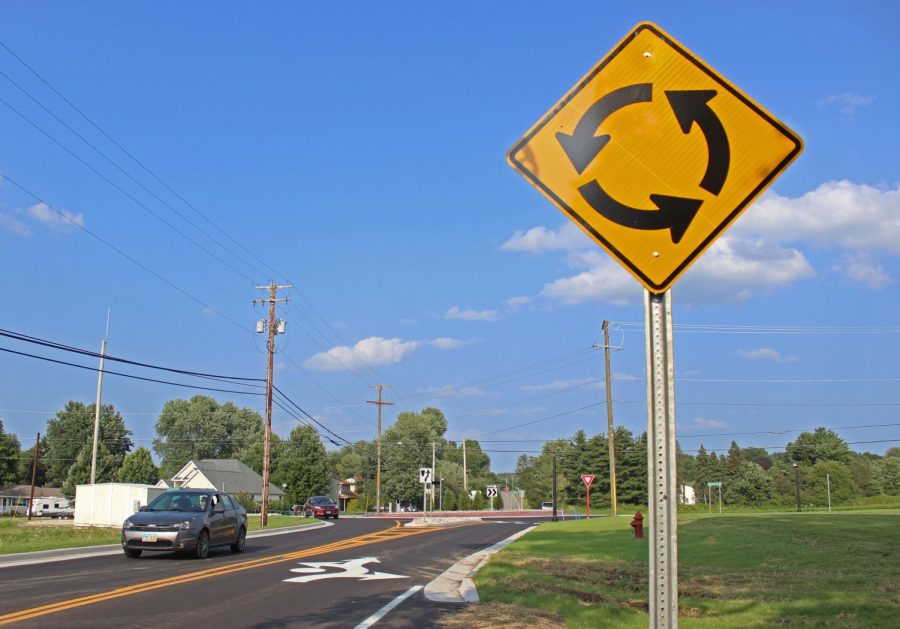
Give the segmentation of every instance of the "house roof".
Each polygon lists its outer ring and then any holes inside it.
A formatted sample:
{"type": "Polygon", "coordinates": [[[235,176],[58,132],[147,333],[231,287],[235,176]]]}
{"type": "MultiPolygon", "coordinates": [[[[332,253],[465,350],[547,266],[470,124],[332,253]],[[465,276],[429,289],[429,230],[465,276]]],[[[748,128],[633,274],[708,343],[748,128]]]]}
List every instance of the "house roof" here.
{"type": "MultiPolygon", "coordinates": [[[[234,494],[240,492],[246,492],[252,494],[260,493],[262,485],[262,477],[241,461],[233,459],[222,460],[216,459],[204,459],[196,461],[190,461],[172,480],[188,477],[195,470],[201,473],[219,490],[234,494]]],[[[284,493],[282,489],[269,482],[269,496],[281,497],[284,493]]]]}
{"type": "MultiPolygon", "coordinates": [[[[0,496],[5,497],[23,497],[28,498],[30,495],[31,485],[7,485],[0,487],[0,496]]],[[[43,487],[34,486],[34,498],[55,497],[64,497],[61,488],[43,487]]]]}

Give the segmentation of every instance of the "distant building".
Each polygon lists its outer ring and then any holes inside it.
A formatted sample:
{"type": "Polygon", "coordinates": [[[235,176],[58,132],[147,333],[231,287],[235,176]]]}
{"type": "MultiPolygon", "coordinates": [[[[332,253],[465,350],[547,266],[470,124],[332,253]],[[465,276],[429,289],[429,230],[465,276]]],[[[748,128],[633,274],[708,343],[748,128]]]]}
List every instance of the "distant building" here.
{"type": "MultiPolygon", "coordinates": [[[[28,509],[30,505],[30,499],[31,485],[7,485],[0,487],[0,515],[16,515],[27,516],[28,509]]],[[[36,487],[34,489],[34,495],[35,501],[47,499],[63,499],[63,494],[61,488],[43,487],[36,487]]]]}
{"type": "MultiPolygon", "coordinates": [[[[210,459],[203,459],[196,461],[190,461],[169,480],[162,480],[155,486],[164,488],[168,487],[198,489],[214,489],[232,494],[243,493],[250,494],[255,502],[260,502],[262,498],[262,477],[257,473],[239,460],[231,459],[224,460],[210,459]]],[[[281,500],[285,494],[281,487],[269,483],[269,501],[281,500]]]]}
{"type": "Polygon", "coordinates": [[[357,482],[357,478],[352,478],[342,479],[338,477],[332,477],[330,484],[330,489],[329,493],[330,497],[336,501],[341,511],[346,511],[349,501],[358,497],[356,488],[357,482]]]}
{"type": "Polygon", "coordinates": [[[688,505],[696,505],[696,495],[693,487],[684,484],[679,487],[679,496],[678,498],[679,504],[688,505]]]}

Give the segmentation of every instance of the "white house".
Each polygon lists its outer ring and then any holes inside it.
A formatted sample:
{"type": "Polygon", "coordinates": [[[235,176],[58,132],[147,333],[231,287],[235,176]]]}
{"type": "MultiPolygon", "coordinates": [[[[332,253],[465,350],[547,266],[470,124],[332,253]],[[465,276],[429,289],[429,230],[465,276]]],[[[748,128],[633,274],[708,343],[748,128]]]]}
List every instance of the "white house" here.
{"type": "MultiPolygon", "coordinates": [[[[262,501],[262,477],[242,462],[234,459],[223,460],[211,459],[204,459],[196,461],[190,461],[168,481],[160,481],[156,487],[167,487],[201,489],[212,489],[227,492],[233,495],[237,493],[246,493],[251,495],[254,501],[258,502],[262,501]]],[[[269,501],[280,500],[284,497],[284,490],[269,482],[269,501]]]]}

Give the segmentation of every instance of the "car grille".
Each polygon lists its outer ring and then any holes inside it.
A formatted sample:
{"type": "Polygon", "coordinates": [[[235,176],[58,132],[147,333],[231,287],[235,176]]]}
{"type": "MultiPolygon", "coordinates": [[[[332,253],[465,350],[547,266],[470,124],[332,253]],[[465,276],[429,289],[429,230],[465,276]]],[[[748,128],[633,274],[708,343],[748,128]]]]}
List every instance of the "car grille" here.
{"type": "Polygon", "coordinates": [[[146,524],[144,525],[136,525],[127,530],[146,532],[170,532],[178,530],[173,524],[146,524]]]}
{"type": "Polygon", "coordinates": [[[149,542],[145,543],[138,539],[132,539],[127,541],[127,545],[129,548],[144,549],[170,549],[174,547],[174,542],[169,540],[161,539],[156,542],[149,542]]]}

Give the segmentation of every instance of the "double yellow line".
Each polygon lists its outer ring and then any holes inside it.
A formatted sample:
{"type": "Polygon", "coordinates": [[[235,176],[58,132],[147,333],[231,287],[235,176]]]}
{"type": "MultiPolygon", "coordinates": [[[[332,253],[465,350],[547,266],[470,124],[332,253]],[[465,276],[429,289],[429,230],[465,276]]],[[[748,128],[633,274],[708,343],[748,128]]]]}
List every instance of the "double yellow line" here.
{"type": "Polygon", "coordinates": [[[0,625],[8,624],[56,613],[75,608],[167,587],[253,569],[321,554],[374,544],[429,532],[436,529],[422,528],[409,529],[396,525],[390,529],[343,540],[329,544],[243,562],[228,564],[172,577],[133,585],[78,598],[62,601],[7,614],[0,616],[0,625]]]}

